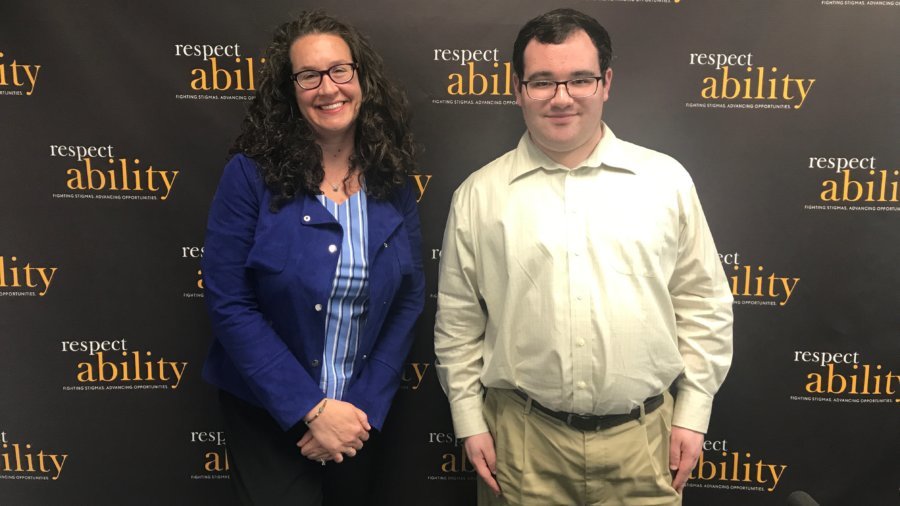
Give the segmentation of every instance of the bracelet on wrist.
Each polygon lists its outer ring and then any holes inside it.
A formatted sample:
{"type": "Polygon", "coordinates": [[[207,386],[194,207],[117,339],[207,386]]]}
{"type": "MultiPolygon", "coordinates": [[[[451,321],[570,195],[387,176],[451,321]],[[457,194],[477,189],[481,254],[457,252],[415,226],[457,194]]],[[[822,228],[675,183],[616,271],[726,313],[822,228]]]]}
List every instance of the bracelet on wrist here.
{"type": "Polygon", "coordinates": [[[322,401],[322,402],[319,406],[315,414],[310,418],[303,421],[308,426],[316,420],[323,412],[327,403],[327,398],[322,401]]]}

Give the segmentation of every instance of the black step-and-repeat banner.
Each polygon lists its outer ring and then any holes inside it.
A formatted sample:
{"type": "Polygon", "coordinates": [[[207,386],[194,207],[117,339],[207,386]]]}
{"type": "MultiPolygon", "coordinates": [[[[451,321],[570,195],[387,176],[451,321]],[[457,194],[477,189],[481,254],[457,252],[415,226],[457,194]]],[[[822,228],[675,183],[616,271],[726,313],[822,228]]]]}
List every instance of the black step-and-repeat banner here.
{"type": "MultiPolygon", "coordinates": [[[[207,208],[254,88],[272,28],[303,8],[324,7],[367,32],[412,101],[417,138],[425,149],[416,183],[423,226],[428,301],[385,434],[391,454],[372,504],[472,505],[475,479],[461,445],[454,439],[448,406],[435,376],[432,331],[442,233],[452,191],[469,173],[514,146],[524,127],[512,94],[511,45],[523,22],[560,4],[544,0],[460,0],[440,3],[386,0],[227,2],[10,1],[0,5],[0,503],[7,505],[89,504],[94,505],[231,504],[227,447],[214,389],[198,377],[210,338],[200,265],[207,208]]],[[[793,490],[805,490],[824,505],[896,505],[900,483],[900,296],[900,200],[898,37],[900,2],[857,0],[573,0],[568,4],[596,16],[613,35],[615,77],[604,117],[619,137],[671,154],[693,174],[735,298],[735,365],[717,398],[703,455],[685,492],[687,505],[782,505],[793,490]]]]}

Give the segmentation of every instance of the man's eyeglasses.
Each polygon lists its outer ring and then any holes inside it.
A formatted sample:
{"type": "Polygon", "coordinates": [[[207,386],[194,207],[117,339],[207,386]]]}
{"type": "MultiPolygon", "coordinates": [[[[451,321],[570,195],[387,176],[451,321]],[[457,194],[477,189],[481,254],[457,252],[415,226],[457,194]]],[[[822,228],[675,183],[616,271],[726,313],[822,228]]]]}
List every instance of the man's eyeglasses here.
{"type": "Polygon", "coordinates": [[[326,70],[304,70],[291,75],[291,79],[300,86],[303,90],[310,90],[318,88],[321,84],[324,75],[328,75],[331,80],[336,84],[343,84],[352,80],[355,72],[358,67],[357,63],[341,63],[333,66],[326,70]]]}
{"type": "Polygon", "coordinates": [[[541,80],[523,81],[521,83],[525,88],[527,96],[534,100],[550,100],[555,96],[560,85],[564,86],[569,96],[573,98],[583,98],[591,96],[597,92],[599,82],[603,80],[603,77],[595,76],[583,77],[562,81],[541,80]]]}

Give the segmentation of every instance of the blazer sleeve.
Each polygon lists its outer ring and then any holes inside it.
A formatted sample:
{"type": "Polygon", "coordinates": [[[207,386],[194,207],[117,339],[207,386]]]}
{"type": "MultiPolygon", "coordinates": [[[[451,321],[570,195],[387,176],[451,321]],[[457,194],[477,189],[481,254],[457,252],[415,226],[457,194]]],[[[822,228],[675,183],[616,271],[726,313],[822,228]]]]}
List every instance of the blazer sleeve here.
{"type": "Polygon", "coordinates": [[[250,272],[245,266],[254,242],[259,212],[267,212],[264,185],[254,162],[242,155],[236,155],[227,164],[212,203],[208,221],[202,265],[206,301],[211,320],[214,337],[222,346],[244,382],[262,406],[268,411],[285,431],[298,425],[303,418],[324,396],[317,384],[274,330],[260,309],[250,272]]]}
{"type": "Polygon", "coordinates": [[[402,369],[414,339],[413,328],[424,306],[424,289],[425,285],[421,249],[421,232],[416,200],[412,187],[408,184],[399,192],[398,209],[403,214],[403,227],[407,235],[413,267],[412,272],[402,277],[400,286],[391,304],[374,347],[359,378],[348,391],[344,399],[366,412],[370,424],[380,430],[388,413],[391,403],[400,383],[402,369]]]}

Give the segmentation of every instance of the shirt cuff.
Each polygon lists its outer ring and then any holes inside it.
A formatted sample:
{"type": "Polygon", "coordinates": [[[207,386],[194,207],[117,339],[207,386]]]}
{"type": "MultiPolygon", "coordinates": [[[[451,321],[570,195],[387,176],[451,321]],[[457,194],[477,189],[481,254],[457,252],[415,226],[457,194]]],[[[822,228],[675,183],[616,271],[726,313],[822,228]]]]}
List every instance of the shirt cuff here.
{"type": "Polygon", "coordinates": [[[680,389],[677,393],[677,396],[675,401],[672,425],[692,430],[701,433],[706,434],[712,409],[712,404],[713,398],[705,394],[689,390],[680,389]]]}
{"type": "Polygon", "coordinates": [[[489,432],[489,429],[484,419],[483,412],[483,398],[480,396],[458,400],[451,403],[451,411],[456,437],[461,439],[467,437],[483,433],[489,432]]]}

